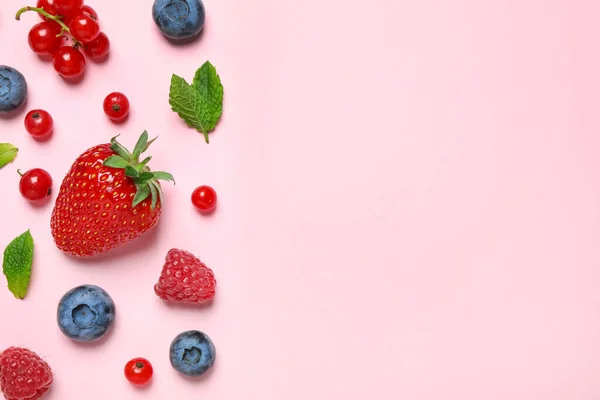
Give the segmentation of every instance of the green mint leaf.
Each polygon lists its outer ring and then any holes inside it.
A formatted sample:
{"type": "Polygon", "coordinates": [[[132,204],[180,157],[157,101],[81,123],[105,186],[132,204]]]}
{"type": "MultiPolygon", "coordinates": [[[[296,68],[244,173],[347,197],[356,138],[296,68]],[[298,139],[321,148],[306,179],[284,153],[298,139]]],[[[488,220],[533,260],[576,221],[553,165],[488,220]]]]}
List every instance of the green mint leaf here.
{"type": "Polygon", "coordinates": [[[116,155],[115,156],[111,156],[106,159],[103,164],[105,166],[122,169],[126,168],[129,164],[123,157],[116,155]]]}
{"type": "Polygon", "coordinates": [[[14,160],[17,154],[18,150],[14,145],[7,143],[0,143],[0,168],[4,167],[6,165],[14,160]]]}
{"type": "Polygon", "coordinates": [[[209,142],[208,135],[216,126],[222,114],[223,106],[223,87],[215,68],[208,60],[197,71],[191,86],[182,78],[176,75],[172,75],[169,97],[169,102],[173,111],[177,113],[189,126],[194,128],[204,134],[206,142],[209,142]]]}
{"type": "Polygon", "coordinates": [[[214,66],[207,60],[196,72],[192,85],[200,94],[200,106],[203,125],[203,132],[208,144],[208,137],[207,133],[212,131],[216,126],[222,114],[223,108],[223,87],[219,76],[214,66]]]}
{"type": "Polygon", "coordinates": [[[148,143],[148,139],[149,137],[147,131],[144,131],[138,140],[135,146],[133,151],[132,156],[134,160],[138,160],[141,153],[145,150],[148,143]]]}
{"type": "Polygon", "coordinates": [[[134,196],[132,207],[136,206],[146,199],[150,194],[150,190],[148,186],[148,184],[136,184],[137,191],[135,197],[134,196]]]}
{"type": "Polygon", "coordinates": [[[175,182],[173,175],[169,173],[161,171],[157,171],[152,173],[155,179],[164,180],[175,182]]]}
{"type": "Polygon", "coordinates": [[[4,252],[3,266],[3,270],[8,282],[8,287],[17,299],[23,299],[27,292],[29,284],[33,259],[34,242],[29,230],[28,230],[16,238],[7,246],[4,252]]]}
{"type": "Polygon", "coordinates": [[[128,164],[125,168],[125,172],[126,176],[134,178],[137,178],[139,175],[138,171],[133,167],[129,165],[128,164]]]}
{"type": "Polygon", "coordinates": [[[157,202],[158,193],[156,188],[154,184],[150,183],[148,186],[150,193],[152,203],[151,204],[151,209],[154,210],[156,206],[157,202]]]}

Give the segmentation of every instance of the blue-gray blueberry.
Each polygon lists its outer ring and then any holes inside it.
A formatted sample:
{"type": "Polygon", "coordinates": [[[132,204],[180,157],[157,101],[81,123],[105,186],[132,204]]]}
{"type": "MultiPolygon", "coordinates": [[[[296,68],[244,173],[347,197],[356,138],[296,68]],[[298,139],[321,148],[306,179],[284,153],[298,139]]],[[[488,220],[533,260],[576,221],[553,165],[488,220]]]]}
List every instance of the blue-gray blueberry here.
{"type": "Polygon", "coordinates": [[[211,368],[215,361],[216,353],[214,345],[210,338],[205,333],[195,330],[191,330],[180,333],[172,342],[170,348],[170,362],[174,369],[187,376],[198,376],[203,374],[211,368]]]}
{"type": "Polygon", "coordinates": [[[0,114],[8,113],[18,108],[26,102],[28,90],[25,78],[18,70],[8,66],[0,65],[0,114]]]}
{"type": "Polygon", "coordinates": [[[98,286],[90,285],[83,285],[74,288],[67,292],[62,298],[59,303],[57,313],[58,324],[62,332],[68,337],[76,341],[85,342],[89,342],[97,340],[104,336],[111,328],[114,322],[116,309],[113,301],[107,292],[98,286]]]}
{"type": "Polygon", "coordinates": [[[205,9],[201,0],[155,0],[152,11],[154,20],[163,35],[171,39],[178,40],[188,39],[198,35],[204,26],[205,20],[205,9]]]}

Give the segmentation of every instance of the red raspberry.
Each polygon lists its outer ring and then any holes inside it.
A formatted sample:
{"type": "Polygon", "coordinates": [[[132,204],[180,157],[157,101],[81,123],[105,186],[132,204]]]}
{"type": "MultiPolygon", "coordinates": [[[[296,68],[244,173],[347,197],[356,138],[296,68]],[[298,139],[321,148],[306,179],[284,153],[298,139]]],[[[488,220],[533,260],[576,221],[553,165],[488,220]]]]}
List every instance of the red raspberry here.
{"type": "Polygon", "coordinates": [[[213,299],[215,295],[216,282],[213,271],[192,254],[186,251],[175,249],[171,249],[167,254],[165,264],[158,282],[154,288],[156,294],[164,300],[191,303],[203,303],[213,299]]]}
{"type": "Polygon", "coordinates": [[[41,398],[49,389],[53,381],[53,374],[48,364],[35,353],[25,348],[11,347],[0,353],[0,389],[7,400],[36,400],[41,398]]]}

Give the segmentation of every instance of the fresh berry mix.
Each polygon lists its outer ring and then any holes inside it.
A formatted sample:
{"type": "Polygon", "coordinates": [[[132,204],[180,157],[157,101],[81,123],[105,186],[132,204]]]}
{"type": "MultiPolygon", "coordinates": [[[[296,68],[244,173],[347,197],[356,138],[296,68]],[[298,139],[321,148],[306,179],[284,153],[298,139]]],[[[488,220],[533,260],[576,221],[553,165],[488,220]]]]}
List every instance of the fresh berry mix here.
{"type": "Polygon", "coordinates": [[[58,248],[67,253],[76,256],[92,256],[120,246],[140,236],[158,223],[161,212],[162,192],[159,180],[173,180],[172,174],[160,171],[151,172],[147,165],[151,157],[140,160],[140,156],[154,140],[148,140],[148,135],[145,131],[140,137],[132,153],[113,138],[110,144],[103,144],[90,148],[77,158],[62,183],[51,218],[51,232],[58,248]]]}
{"type": "Polygon", "coordinates": [[[109,119],[115,122],[120,122],[126,119],[129,114],[130,108],[130,104],[128,98],[122,93],[118,92],[114,92],[107,95],[103,103],[103,108],[105,113],[109,119]]]}
{"type": "Polygon", "coordinates": [[[37,12],[44,21],[33,26],[28,35],[29,46],[35,53],[44,56],[51,56],[54,68],[59,75],[66,79],[78,79],[85,73],[86,65],[84,53],[92,60],[101,60],[109,53],[110,43],[105,33],[101,32],[97,14],[93,8],[83,4],[83,0],[38,0],[36,7],[27,6],[19,10],[16,15],[16,19],[20,20],[22,14],[29,11],[37,12]],[[72,46],[65,45],[65,38],[71,38],[73,42],[72,46]]]}
{"type": "Polygon", "coordinates": [[[199,0],[155,0],[152,11],[154,20],[163,35],[174,40],[181,40],[190,39],[198,35],[204,26],[205,20],[205,11],[203,3],[199,0]]]}
{"type": "Polygon", "coordinates": [[[143,358],[134,358],[125,365],[124,372],[126,379],[133,384],[138,385],[144,385],[150,382],[152,378],[153,374],[153,368],[151,364],[147,359],[143,358]]]}
{"type": "Polygon", "coordinates": [[[191,198],[192,203],[200,212],[204,213],[208,213],[212,212],[216,208],[217,202],[217,196],[215,191],[212,187],[204,185],[197,188],[193,191],[191,198]]]}
{"type": "Polygon", "coordinates": [[[211,300],[215,297],[216,283],[213,271],[192,254],[186,251],[175,249],[171,249],[168,253],[158,282],[154,288],[156,294],[163,300],[188,303],[204,303],[211,300]]]}
{"type": "Polygon", "coordinates": [[[16,110],[24,104],[27,98],[28,88],[25,78],[19,71],[11,67],[3,65],[0,65],[0,115],[10,113],[16,110]]]}
{"type": "Polygon", "coordinates": [[[67,292],[61,299],[58,306],[57,315],[57,320],[61,331],[69,338],[81,342],[89,342],[98,340],[104,336],[111,328],[114,322],[116,311],[114,302],[107,292],[98,286],[90,285],[83,285],[74,288],[67,292]]]}
{"type": "Polygon", "coordinates": [[[39,168],[35,168],[28,171],[21,175],[19,186],[20,193],[24,198],[33,203],[39,202],[46,199],[51,193],[53,181],[49,173],[44,170],[39,168]]]}
{"type": "Polygon", "coordinates": [[[11,347],[0,353],[0,389],[7,400],[37,400],[43,397],[50,387],[53,381],[53,375],[50,366],[35,353],[28,349],[16,347],[11,347]]]}
{"type": "Polygon", "coordinates": [[[216,351],[213,343],[209,337],[205,333],[195,330],[191,330],[180,333],[172,342],[170,348],[170,362],[174,369],[187,376],[198,376],[207,372],[213,366],[216,356],[216,351]]]}
{"type": "Polygon", "coordinates": [[[49,113],[44,110],[37,109],[35,110],[31,110],[26,116],[24,122],[25,127],[31,136],[37,139],[41,139],[45,138],[51,134],[53,129],[53,119],[49,113]]]}

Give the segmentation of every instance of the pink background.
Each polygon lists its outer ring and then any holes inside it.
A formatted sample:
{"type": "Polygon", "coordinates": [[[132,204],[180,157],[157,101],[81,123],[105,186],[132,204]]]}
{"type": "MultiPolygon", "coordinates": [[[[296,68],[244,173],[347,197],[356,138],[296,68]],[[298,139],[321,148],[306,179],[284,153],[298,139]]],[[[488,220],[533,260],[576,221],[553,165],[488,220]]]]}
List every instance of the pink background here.
{"type": "Polygon", "coordinates": [[[32,141],[22,127],[22,116],[0,122],[0,139],[21,148],[16,162],[0,171],[1,247],[29,227],[36,241],[35,262],[29,297],[17,302],[7,290],[0,290],[0,346],[25,345],[45,356],[57,376],[49,400],[164,399],[185,398],[271,400],[331,399],[482,400],[597,400],[600,396],[600,177],[598,104],[600,89],[598,46],[600,4],[593,0],[419,0],[328,1],[206,0],[207,26],[201,41],[177,47],[164,40],[151,21],[151,0],[99,0],[91,2],[114,46],[108,63],[90,66],[82,84],[67,85],[28,49],[26,35],[38,16],[27,14],[19,24],[12,17],[23,0],[3,0],[0,12],[0,62],[21,69],[30,84],[29,108],[46,108],[56,119],[56,135],[45,145],[32,141]],[[178,185],[165,187],[167,204],[159,230],[105,258],[81,262],[65,257],[53,245],[49,228],[50,207],[32,208],[18,194],[16,168],[44,167],[54,176],[56,188],[76,155],[118,133],[130,147],[143,129],[160,136],[153,149],[153,168],[173,172],[178,185]],[[209,146],[170,111],[167,100],[171,73],[190,78],[207,58],[216,65],[225,86],[224,116],[209,146]],[[119,311],[114,332],[99,345],[77,345],[60,334],[54,318],[57,302],[65,291],[83,282],[103,286],[115,299],[119,311]],[[214,306],[201,309],[165,305],[152,291],[167,251],[174,246],[192,251],[214,269],[220,285],[214,306]],[[202,329],[212,337],[219,353],[213,372],[200,382],[183,379],[168,364],[168,346],[175,335],[186,329],[202,329]],[[104,96],[115,89],[128,94],[134,111],[125,126],[109,124],[100,109],[104,96]],[[139,391],[121,376],[125,362],[136,355],[152,360],[156,376],[151,387],[139,391]],[[190,193],[200,184],[213,185],[219,193],[219,208],[212,217],[202,217],[191,208],[190,193]]]}

